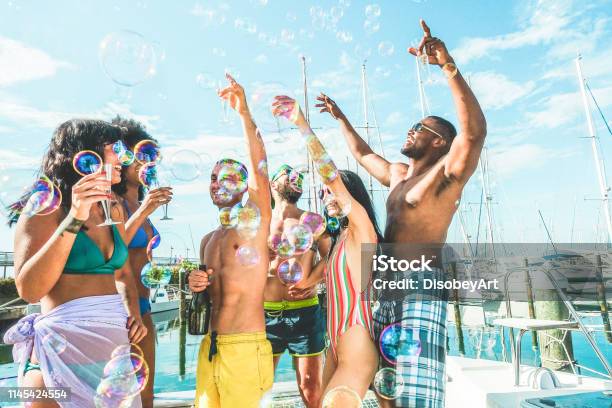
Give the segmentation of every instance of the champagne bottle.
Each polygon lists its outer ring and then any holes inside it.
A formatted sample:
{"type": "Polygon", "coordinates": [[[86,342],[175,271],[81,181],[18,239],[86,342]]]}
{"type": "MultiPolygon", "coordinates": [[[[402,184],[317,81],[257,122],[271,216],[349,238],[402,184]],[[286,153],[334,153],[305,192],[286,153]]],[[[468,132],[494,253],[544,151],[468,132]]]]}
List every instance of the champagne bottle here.
{"type": "MultiPolygon", "coordinates": [[[[192,298],[187,312],[188,330],[189,334],[194,335],[203,335],[208,333],[210,320],[211,304],[210,295],[207,288],[202,291],[192,294],[192,298]]],[[[207,269],[206,265],[199,265],[199,270],[206,271],[207,269]]]]}

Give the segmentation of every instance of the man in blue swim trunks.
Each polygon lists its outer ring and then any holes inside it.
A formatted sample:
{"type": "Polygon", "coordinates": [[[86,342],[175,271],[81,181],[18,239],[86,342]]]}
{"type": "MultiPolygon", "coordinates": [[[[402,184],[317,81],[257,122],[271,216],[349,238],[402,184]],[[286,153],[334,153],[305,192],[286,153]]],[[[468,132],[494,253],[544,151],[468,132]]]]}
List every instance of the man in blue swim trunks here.
{"type": "Polygon", "coordinates": [[[281,236],[293,226],[299,224],[301,216],[307,212],[296,206],[302,194],[303,174],[295,171],[288,165],[283,165],[272,175],[270,184],[274,203],[269,237],[270,255],[270,266],[264,294],[264,306],[267,338],[272,344],[275,368],[283,353],[287,350],[293,358],[299,390],[306,407],[318,407],[322,391],[323,354],[325,347],[325,319],[319,303],[316,288],[317,276],[322,276],[321,270],[325,265],[330,246],[330,238],[317,236],[310,249],[302,254],[281,258],[275,249],[275,245],[280,241],[281,236]],[[277,276],[278,265],[283,261],[300,262],[305,278],[295,286],[286,286],[277,276]],[[317,253],[321,259],[316,262],[317,253]]]}

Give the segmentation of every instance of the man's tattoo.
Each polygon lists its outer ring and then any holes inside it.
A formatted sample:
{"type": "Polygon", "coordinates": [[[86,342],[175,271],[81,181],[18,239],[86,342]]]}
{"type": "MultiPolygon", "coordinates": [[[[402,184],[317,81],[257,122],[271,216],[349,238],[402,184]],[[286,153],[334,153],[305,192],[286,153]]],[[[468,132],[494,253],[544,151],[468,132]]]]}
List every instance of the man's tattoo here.
{"type": "Polygon", "coordinates": [[[63,232],[68,232],[76,234],[80,231],[85,222],[86,221],[77,219],[70,215],[68,215],[62,222],[57,229],[54,235],[57,236],[63,236],[63,232]]]}

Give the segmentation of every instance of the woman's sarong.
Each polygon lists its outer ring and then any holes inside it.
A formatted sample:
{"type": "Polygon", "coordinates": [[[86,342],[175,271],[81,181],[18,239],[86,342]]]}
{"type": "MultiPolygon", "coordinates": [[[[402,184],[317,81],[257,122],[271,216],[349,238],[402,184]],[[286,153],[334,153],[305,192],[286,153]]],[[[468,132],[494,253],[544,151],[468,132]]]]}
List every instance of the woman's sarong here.
{"type": "MultiPolygon", "coordinates": [[[[103,295],[86,297],[75,299],[58,306],[45,314],[34,313],[24,317],[7,331],[4,337],[5,344],[13,344],[13,360],[19,364],[19,385],[22,385],[24,367],[34,351],[39,363],[46,388],[61,387],[69,390],[70,401],[57,401],[62,408],[81,408],[106,406],[141,407],[140,395],[128,395],[116,386],[117,374],[109,371],[122,364],[115,364],[117,351],[123,350],[125,360],[129,363],[129,348],[128,331],[126,327],[127,313],[119,295],[103,295]],[[115,357],[112,363],[108,364],[112,357],[115,357]],[[109,375],[114,377],[108,382],[109,375]]],[[[129,383],[133,382],[133,378],[123,376],[129,383]]]]}

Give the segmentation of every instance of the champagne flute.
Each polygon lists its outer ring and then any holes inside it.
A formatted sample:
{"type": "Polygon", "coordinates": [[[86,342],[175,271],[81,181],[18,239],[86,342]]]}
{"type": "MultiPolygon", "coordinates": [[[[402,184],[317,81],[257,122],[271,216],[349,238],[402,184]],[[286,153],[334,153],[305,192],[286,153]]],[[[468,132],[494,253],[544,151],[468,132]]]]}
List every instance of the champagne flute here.
{"type": "MultiPolygon", "coordinates": [[[[101,203],[104,213],[105,218],[104,222],[98,225],[99,227],[104,226],[108,226],[122,223],[118,221],[113,221],[110,215],[111,211],[111,198],[104,200],[101,203]]],[[[106,180],[110,182],[112,179],[112,174],[114,165],[110,163],[104,163],[104,169],[106,180]]],[[[112,193],[110,187],[107,191],[108,194],[112,193]]]]}
{"type": "MultiPolygon", "coordinates": [[[[154,182],[155,187],[158,188],[167,187],[171,187],[171,186],[166,174],[164,173],[163,169],[158,169],[158,171],[157,176],[154,182]],[[160,170],[161,170],[161,174],[160,175],[160,170]]],[[[162,220],[173,220],[173,218],[169,217],[168,214],[168,203],[163,204],[163,217],[159,219],[162,220]]]]}

